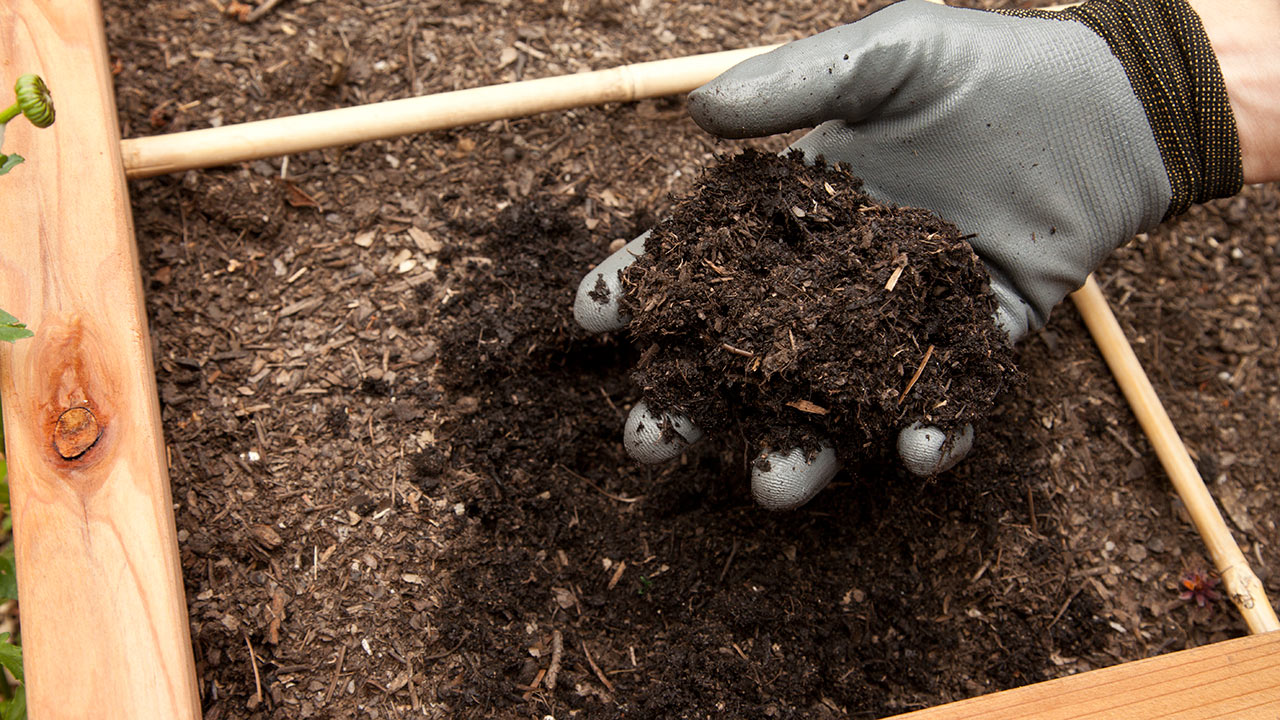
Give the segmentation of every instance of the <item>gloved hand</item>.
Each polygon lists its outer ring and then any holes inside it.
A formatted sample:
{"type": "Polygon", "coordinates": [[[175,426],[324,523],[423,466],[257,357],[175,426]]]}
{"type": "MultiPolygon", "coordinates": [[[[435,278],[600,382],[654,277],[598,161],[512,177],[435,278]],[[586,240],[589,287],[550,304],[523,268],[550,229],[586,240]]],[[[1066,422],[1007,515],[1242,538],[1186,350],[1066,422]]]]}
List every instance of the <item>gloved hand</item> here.
{"type": "MultiPolygon", "coordinates": [[[[1014,341],[1044,324],[1052,307],[1077,287],[1115,247],[1195,202],[1236,193],[1242,184],[1238,139],[1221,74],[1199,20],[1184,0],[1098,0],[1058,13],[1030,11],[1011,14],[939,6],[923,0],[905,0],[865,18],[747,60],[691,94],[688,109],[700,127],[725,138],[746,138],[817,126],[795,144],[811,160],[848,163],[870,195],[883,202],[928,208],[974,236],[970,242],[989,270],[999,307],[995,320],[1014,341]]],[[[772,454],[752,472],[753,495],[765,508],[798,507],[825,486],[838,467],[829,448],[810,459],[798,450],[772,454]]],[[[619,272],[642,252],[646,233],[603,262],[582,281],[575,304],[575,318],[594,333],[622,328],[627,320],[618,314],[619,272]]],[[[642,463],[672,458],[701,434],[686,417],[655,417],[639,402],[623,430],[626,447],[642,463]]],[[[945,470],[962,457],[972,445],[972,427],[949,442],[938,428],[914,426],[901,431],[896,445],[906,468],[922,476],[945,470]]]]}

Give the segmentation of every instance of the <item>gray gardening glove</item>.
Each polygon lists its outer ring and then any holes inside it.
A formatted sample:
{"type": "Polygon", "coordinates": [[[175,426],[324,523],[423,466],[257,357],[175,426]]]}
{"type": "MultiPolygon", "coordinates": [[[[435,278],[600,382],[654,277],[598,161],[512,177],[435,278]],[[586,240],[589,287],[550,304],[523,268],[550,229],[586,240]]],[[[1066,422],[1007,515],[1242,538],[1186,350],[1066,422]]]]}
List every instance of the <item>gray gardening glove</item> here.
{"type": "MultiPolygon", "coordinates": [[[[970,241],[988,268],[999,309],[994,320],[1015,341],[1044,324],[1052,307],[1077,287],[1115,247],[1195,202],[1236,193],[1242,183],[1238,140],[1218,65],[1196,15],[1183,0],[1099,0],[1059,13],[1028,11],[1016,15],[939,6],[922,0],[905,0],[856,22],[816,35],[743,62],[690,95],[688,110],[701,127],[722,137],[746,138],[817,126],[795,144],[811,160],[848,163],[869,194],[883,202],[929,208],[974,236],[970,241]]],[[[805,503],[828,482],[838,467],[829,448],[811,460],[798,450],[773,454],[752,473],[753,496],[765,507],[783,509],[805,503]]],[[[619,271],[643,251],[643,235],[591,271],[579,288],[574,315],[584,328],[599,333],[623,327],[627,319],[618,315],[619,271]]],[[[949,468],[971,448],[973,432],[966,427],[951,444],[938,428],[914,426],[902,430],[896,443],[905,467],[924,476],[949,468]]],[[[625,429],[625,446],[639,461],[655,462],[678,455],[684,444],[663,440],[662,421],[691,443],[701,435],[685,417],[651,418],[646,405],[637,404],[625,429]]]]}

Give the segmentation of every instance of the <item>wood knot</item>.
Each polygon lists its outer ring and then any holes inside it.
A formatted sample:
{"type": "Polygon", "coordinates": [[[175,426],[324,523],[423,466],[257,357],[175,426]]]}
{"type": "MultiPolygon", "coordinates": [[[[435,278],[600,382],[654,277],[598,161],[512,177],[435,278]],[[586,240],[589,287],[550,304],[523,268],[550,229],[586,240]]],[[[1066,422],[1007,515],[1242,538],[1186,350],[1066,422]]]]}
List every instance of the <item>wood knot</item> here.
{"type": "Polygon", "coordinates": [[[72,460],[80,457],[96,443],[101,433],[101,428],[97,419],[89,409],[84,407],[73,407],[61,413],[56,422],[53,435],[53,443],[56,450],[63,459],[72,460]]]}

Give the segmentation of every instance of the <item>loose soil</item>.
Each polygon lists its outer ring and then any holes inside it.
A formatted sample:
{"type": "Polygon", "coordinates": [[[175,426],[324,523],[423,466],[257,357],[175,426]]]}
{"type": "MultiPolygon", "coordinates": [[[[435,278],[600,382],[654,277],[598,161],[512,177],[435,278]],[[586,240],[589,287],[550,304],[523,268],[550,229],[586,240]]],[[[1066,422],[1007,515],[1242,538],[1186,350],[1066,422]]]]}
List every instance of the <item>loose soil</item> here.
{"type": "MultiPolygon", "coordinates": [[[[1244,625],[1222,601],[1201,609],[1178,598],[1178,577],[1204,565],[1200,543],[1074,311],[1066,306],[1017,349],[1028,383],[994,408],[969,460],[932,482],[903,475],[891,462],[856,465],[801,511],[771,515],[752,506],[745,474],[755,449],[732,437],[705,443],[663,468],[637,468],[621,449],[620,426],[639,394],[628,374],[642,351],[621,337],[588,337],[573,326],[570,307],[578,279],[616,246],[665,217],[716,153],[737,150],[698,131],[677,98],[585,109],[144,181],[131,184],[201,698],[206,718],[875,717],[1240,635],[1244,625]]],[[[770,2],[737,6],[650,2],[284,2],[250,25],[217,12],[222,0],[190,0],[148,5],[109,0],[104,5],[123,134],[131,137],[801,37],[854,19],[883,3],[770,2]]],[[[1279,597],[1280,501],[1269,470],[1280,464],[1280,328],[1269,311],[1280,301],[1280,189],[1270,184],[1200,208],[1123,248],[1099,272],[1106,292],[1271,597],[1279,597]]],[[[778,153],[788,137],[745,144],[778,153]]]]}
{"type": "Polygon", "coordinates": [[[955,227],[926,210],[885,206],[871,200],[848,169],[805,164],[802,153],[779,155],[749,150],[712,166],[645,241],[645,253],[623,273],[622,311],[632,318],[626,333],[643,352],[633,375],[651,409],[685,414],[704,431],[740,437],[753,445],[778,449],[816,448],[828,437],[842,461],[884,454],[901,428],[919,422],[951,431],[986,419],[1000,394],[1019,379],[1008,340],[992,321],[996,307],[985,268],[955,227]]]}

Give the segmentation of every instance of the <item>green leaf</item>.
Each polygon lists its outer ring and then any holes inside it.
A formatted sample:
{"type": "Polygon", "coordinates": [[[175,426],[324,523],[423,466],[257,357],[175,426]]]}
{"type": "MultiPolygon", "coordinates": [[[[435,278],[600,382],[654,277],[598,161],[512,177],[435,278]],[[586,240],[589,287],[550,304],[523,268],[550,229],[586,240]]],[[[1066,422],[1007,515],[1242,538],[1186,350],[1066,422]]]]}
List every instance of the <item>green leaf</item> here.
{"type": "Polygon", "coordinates": [[[6,174],[15,166],[24,162],[24,158],[22,156],[15,154],[7,155],[0,153],[0,175],[6,174]]]}
{"type": "Polygon", "coordinates": [[[0,664],[12,674],[19,681],[23,680],[22,652],[21,648],[9,642],[10,634],[9,632],[0,633],[0,664]]]}
{"type": "Polygon", "coordinates": [[[18,319],[4,310],[0,310],[0,341],[12,342],[16,340],[33,336],[34,333],[28,329],[25,324],[21,323],[18,319]]]}
{"type": "Polygon", "coordinates": [[[13,546],[9,544],[0,554],[0,600],[17,599],[18,594],[16,565],[13,546]]]}
{"type": "Polygon", "coordinates": [[[25,687],[21,686],[15,690],[13,698],[1,704],[0,705],[0,720],[26,720],[27,716],[27,712],[25,696],[25,687]]]}
{"type": "Polygon", "coordinates": [[[17,328],[5,326],[0,326],[0,341],[11,342],[21,339],[32,337],[34,333],[24,327],[17,328]]]}

